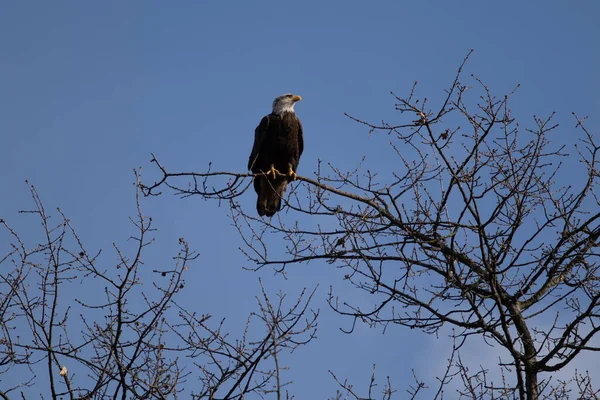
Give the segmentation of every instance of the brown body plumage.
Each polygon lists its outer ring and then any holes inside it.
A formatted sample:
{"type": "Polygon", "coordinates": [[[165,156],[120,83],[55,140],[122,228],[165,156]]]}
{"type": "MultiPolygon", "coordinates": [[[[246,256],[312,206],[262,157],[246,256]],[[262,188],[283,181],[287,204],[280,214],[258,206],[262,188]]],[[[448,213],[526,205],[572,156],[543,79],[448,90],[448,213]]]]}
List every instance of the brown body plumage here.
{"type": "Polygon", "coordinates": [[[254,187],[258,196],[257,203],[257,209],[259,216],[272,216],[281,209],[281,204],[288,182],[295,179],[295,174],[303,148],[303,135],[302,126],[293,109],[295,102],[301,100],[300,96],[286,94],[275,99],[273,106],[273,112],[262,119],[255,131],[255,139],[247,168],[256,174],[267,174],[255,176],[254,187]]]}

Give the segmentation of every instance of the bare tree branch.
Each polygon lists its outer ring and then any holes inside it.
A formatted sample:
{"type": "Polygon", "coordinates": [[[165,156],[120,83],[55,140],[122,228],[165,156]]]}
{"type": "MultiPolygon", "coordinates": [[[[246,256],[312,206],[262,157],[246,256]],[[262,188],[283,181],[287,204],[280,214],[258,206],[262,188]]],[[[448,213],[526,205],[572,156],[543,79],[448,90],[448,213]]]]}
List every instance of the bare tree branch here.
{"type": "Polygon", "coordinates": [[[198,315],[196,310],[182,307],[176,299],[185,286],[184,276],[189,266],[198,256],[183,238],[179,239],[180,250],[169,267],[155,268],[144,257],[147,247],[154,243],[152,219],[142,214],[138,190],[136,198],[136,217],[131,219],[136,234],[130,238],[128,247],[113,245],[117,263],[103,261],[100,251],[89,252],[68,218],[58,209],[56,215],[47,214],[36,188],[29,185],[34,208],[22,213],[34,216],[41,224],[43,240],[32,247],[2,218],[0,225],[11,241],[1,249],[0,300],[0,374],[3,378],[0,397],[7,399],[11,396],[51,398],[88,399],[118,398],[127,399],[158,399],[175,398],[190,390],[189,383],[200,381],[202,386],[184,397],[216,399],[241,399],[253,393],[263,396],[282,392],[285,386],[281,373],[287,368],[278,359],[279,354],[307,344],[315,335],[318,313],[310,311],[308,307],[314,292],[302,294],[288,306],[287,296],[279,294],[277,303],[272,303],[264,288],[258,302],[259,314],[252,314],[242,339],[231,339],[223,329],[223,321],[215,327],[209,314],[198,315]],[[264,336],[257,335],[261,328],[266,330],[264,336]],[[194,360],[194,365],[183,361],[194,360]]]}
{"type": "MultiPolygon", "coordinates": [[[[545,393],[558,393],[546,374],[563,369],[583,352],[600,350],[594,342],[599,329],[600,201],[597,193],[600,147],[595,136],[585,127],[585,119],[575,115],[575,129],[558,127],[554,113],[546,118],[534,117],[531,129],[522,129],[512,115],[509,102],[517,89],[496,97],[483,81],[474,75],[465,78],[464,69],[469,53],[436,107],[425,97],[419,99],[417,83],[406,97],[393,95],[400,122],[373,124],[355,117],[349,118],[368,127],[370,135],[386,134],[390,141],[389,171],[372,172],[361,164],[349,172],[319,162],[315,178],[300,176],[284,202],[290,214],[278,214],[274,219],[258,218],[237,203],[253,179],[251,174],[207,170],[203,173],[173,173],[152,157],[162,176],[156,183],[142,187],[145,195],[155,195],[165,188],[181,196],[196,195],[229,203],[233,221],[245,245],[242,250],[255,270],[272,265],[279,273],[296,264],[322,260],[346,270],[345,280],[359,290],[373,294],[373,304],[353,304],[352,299],[340,299],[332,289],[328,303],[336,311],[351,318],[350,333],[358,322],[384,327],[399,325],[438,334],[445,325],[455,328],[454,340],[461,342],[477,336],[506,350],[499,362],[502,384],[491,383],[486,369],[473,373],[464,365],[440,380],[445,387],[448,376],[461,376],[465,390],[459,395],[471,398],[504,397],[536,399],[545,393]],[[265,242],[266,236],[275,236],[285,244],[285,252],[269,254],[265,242]],[[557,144],[555,130],[566,129],[574,145],[557,144]],[[573,169],[578,161],[578,171],[569,170],[569,185],[562,184],[566,166],[573,169]]],[[[334,377],[342,388],[355,397],[349,384],[334,377]]],[[[452,360],[462,360],[458,352],[452,360]]]]}

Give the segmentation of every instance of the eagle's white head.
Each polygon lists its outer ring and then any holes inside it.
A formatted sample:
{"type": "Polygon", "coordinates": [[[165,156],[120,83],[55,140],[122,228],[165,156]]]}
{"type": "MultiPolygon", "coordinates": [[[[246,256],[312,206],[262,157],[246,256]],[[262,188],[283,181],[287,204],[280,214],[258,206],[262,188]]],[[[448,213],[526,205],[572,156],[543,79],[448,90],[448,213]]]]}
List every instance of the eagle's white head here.
{"type": "Polygon", "coordinates": [[[285,112],[294,112],[294,106],[296,102],[302,100],[301,96],[292,94],[285,94],[276,98],[273,103],[273,113],[281,115],[285,112]]]}

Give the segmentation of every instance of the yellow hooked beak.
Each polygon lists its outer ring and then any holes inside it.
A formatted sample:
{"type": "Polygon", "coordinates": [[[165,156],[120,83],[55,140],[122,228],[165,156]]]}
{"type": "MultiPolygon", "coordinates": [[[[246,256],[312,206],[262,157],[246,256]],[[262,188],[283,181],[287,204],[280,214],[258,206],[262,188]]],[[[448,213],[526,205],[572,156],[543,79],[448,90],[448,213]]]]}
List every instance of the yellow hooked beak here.
{"type": "Polygon", "coordinates": [[[302,97],[298,95],[295,95],[292,99],[295,101],[293,102],[301,101],[302,99],[302,97]]]}

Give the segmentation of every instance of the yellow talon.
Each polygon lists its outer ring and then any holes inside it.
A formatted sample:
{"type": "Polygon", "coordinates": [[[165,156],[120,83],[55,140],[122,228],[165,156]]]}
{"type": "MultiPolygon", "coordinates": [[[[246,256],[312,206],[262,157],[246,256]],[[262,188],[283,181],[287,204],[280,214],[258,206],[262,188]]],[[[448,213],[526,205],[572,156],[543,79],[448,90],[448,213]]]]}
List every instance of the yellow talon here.
{"type": "Polygon", "coordinates": [[[293,181],[297,179],[297,175],[293,170],[290,164],[289,166],[288,173],[288,177],[289,177],[291,181],[293,181]]]}
{"type": "Polygon", "coordinates": [[[270,170],[265,173],[266,176],[269,177],[269,175],[273,175],[273,179],[276,179],[277,175],[281,173],[276,169],[275,169],[274,165],[272,165],[270,170]]]}

